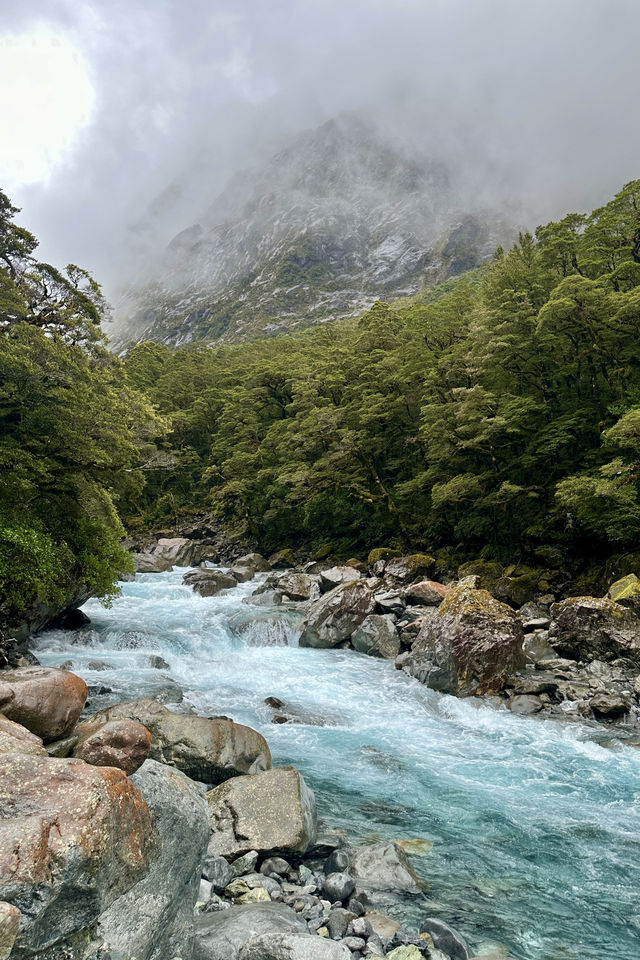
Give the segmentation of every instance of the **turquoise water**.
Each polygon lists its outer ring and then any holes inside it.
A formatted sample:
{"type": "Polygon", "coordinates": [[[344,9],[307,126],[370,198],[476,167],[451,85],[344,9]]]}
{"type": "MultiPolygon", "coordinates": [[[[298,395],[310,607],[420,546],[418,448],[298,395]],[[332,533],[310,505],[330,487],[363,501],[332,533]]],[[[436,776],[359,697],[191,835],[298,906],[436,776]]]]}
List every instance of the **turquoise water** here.
{"type": "Polygon", "coordinates": [[[474,700],[459,700],[432,692],[386,663],[348,651],[324,651],[298,648],[300,615],[241,603],[256,586],[255,581],[215,598],[200,598],[181,584],[183,571],[143,576],[122,585],[122,594],[108,610],[93,600],[85,606],[93,627],[76,633],[53,630],[39,637],[38,657],[51,666],[69,659],[86,681],[112,687],[115,701],[150,693],[176,681],[200,714],[225,714],[259,729],[267,737],[275,761],[296,764],[316,793],[322,817],[366,840],[426,838],[433,844],[431,851],[413,862],[427,881],[429,903],[406,908],[408,920],[428,909],[462,930],[476,949],[524,960],[640,960],[640,750],[616,742],[603,727],[519,717],[474,700]],[[308,723],[275,725],[263,700],[273,694],[304,714],[308,723]],[[171,666],[168,672],[148,668],[148,654],[160,654],[171,666]],[[111,669],[92,672],[87,665],[92,660],[105,660],[111,669]]]}

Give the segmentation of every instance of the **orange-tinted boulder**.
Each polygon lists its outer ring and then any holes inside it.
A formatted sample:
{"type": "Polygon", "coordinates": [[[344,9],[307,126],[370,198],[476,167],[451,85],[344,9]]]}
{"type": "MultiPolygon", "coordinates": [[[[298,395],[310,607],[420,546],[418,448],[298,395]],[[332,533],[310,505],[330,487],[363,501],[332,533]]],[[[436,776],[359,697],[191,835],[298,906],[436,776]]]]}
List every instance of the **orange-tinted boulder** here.
{"type": "Polygon", "coordinates": [[[81,678],[68,671],[38,666],[31,666],[0,673],[0,712],[10,719],[22,725],[45,742],[63,738],[73,729],[84,706],[88,693],[86,684],[81,678]]]}
{"type": "Polygon", "coordinates": [[[0,754],[11,753],[24,753],[43,756],[47,755],[41,739],[33,734],[24,727],[8,719],[0,713],[0,754]]]}
{"type": "Polygon", "coordinates": [[[140,793],[121,770],[91,766],[77,759],[54,759],[26,754],[11,753],[0,756],[0,899],[12,904],[21,911],[23,918],[15,949],[34,952],[51,947],[92,924],[109,904],[141,878],[157,852],[157,837],[147,805],[140,793]]]}
{"type": "Polygon", "coordinates": [[[106,722],[95,722],[89,721],[78,725],[74,731],[80,738],[73,751],[73,756],[93,765],[117,767],[129,775],[133,774],[149,756],[151,745],[151,733],[140,723],[131,719],[120,719],[106,722]]]}

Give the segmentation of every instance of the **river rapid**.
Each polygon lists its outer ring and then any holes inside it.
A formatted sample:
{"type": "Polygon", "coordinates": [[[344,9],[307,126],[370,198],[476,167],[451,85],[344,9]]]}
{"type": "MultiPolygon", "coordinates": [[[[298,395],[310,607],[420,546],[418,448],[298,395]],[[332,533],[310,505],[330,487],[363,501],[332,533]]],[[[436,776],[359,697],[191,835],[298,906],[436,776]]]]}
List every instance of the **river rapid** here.
{"type": "Polygon", "coordinates": [[[636,960],[640,957],[640,750],[617,741],[611,728],[515,715],[474,699],[460,700],[433,692],[385,662],[346,650],[299,649],[301,614],[294,609],[260,607],[244,603],[260,578],[213,598],[201,598],[181,583],[184,569],[169,573],[137,575],[108,609],[91,600],[84,608],[93,623],[79,632],[50,631],[38,637],[35,652],[44,665],[57,666],[69,660],[89,684],[109,687],[114,693],[93,698],[93,709],[180,686],[185,703],[201,715],[223,714],[260,730],[269,742],[275,764],[293,763],[315,791],[321,817],[356,840],[424,838],[423,854],[413,859],[417,870],[428,882],[427,903],[406,905],[404,920],[415,921],[427,910],[462,931],[479,954],[528,960],[636,960]],[[302,723],[273,724],[273,711],[262,701],[275,695],[300,714],[302,723]],[[152,669],[147,662],[154,653],[169,663],[169,670],[152,669]],[[104,661],[108,669],[91,669],[93,661],[104,661]]]}

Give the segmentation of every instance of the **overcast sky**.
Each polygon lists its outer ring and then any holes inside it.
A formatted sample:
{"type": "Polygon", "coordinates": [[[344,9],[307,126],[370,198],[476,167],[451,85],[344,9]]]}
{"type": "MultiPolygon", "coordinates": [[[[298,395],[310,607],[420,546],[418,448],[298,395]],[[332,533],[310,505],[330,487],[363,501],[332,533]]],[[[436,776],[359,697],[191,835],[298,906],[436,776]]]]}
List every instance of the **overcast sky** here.
{"type": "Polygon", "coordinates": [[[293,132],[348,109],[366,110],[395,136],[435,155],[464,155],[469,166],[480,153],[506,193],[518,193],[532,225],[571,208],[591,208],[640,172],[639,94],[640,0],[249,0],[0,0],[0,184],[24,210],[20,219],[42,239],[41,255],[58,262],[78,261],[113,290],[145,245],[165,244],[173,232],[194,221],[234,170],[254,162],[293,132]]]}

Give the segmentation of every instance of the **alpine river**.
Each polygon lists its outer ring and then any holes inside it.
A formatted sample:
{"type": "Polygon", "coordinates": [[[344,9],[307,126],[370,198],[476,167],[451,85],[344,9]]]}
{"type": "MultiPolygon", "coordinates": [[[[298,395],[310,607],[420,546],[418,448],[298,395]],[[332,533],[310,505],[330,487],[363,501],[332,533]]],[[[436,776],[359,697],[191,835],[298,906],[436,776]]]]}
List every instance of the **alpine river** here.
{"type": "Polygon", "coordinates": [[[636,960],[640,957],[640,750],[617,741],[607,727],[520,717],[473,699],[461,700],[434,693],[385,662],[349,651],[300,649],[297,644],[302,615],[293,608],[263,607],[242,603],[258,585],[256,580],[213,598],[201,598],[181,583],[184,570],[139,576],[122,586],[122,593],[108,610],[92,600],[83,608],[93,622],[78,632],[50,631],[40,636],[36,652],[42,663],[54,666],[69,660],[90,685],[109,687],[113,693],[93,698],[92,708],[181,688],[186,706],[203,715],[224,714],[260,730],[268,740],[275,764],[293,763],[315,791],[321,818],[361,840],[424,838],[423,855],[413,858],[417,870],[428,882],[428,902],[406,906],[405,920],[417,919],[425,909],[462,931],[478,955],[534,960],[636,960]],[[273,711],[262,702],[276,695],[299,714],[301,723],[273,724],[273,711]],[[168,671],[150,668],[149,655],[160,655],[169,665],[168,671]]]}

